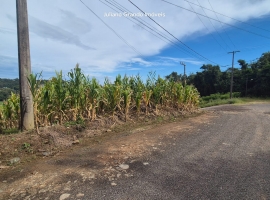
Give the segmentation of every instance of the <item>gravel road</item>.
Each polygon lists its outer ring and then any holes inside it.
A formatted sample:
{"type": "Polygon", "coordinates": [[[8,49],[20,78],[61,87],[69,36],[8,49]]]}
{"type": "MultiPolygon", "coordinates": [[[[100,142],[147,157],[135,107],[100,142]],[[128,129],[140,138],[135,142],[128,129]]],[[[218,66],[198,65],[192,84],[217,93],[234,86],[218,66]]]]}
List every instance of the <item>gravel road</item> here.
{"type": "Polygon", "coordinates": [[[168,145],[164,150],[166,151],[155,152],[147,161],[147,163],[137,162],[130,164],[130,168],[134,170],[133,177],[123,179],[118,181],[116,186],[109,185],[104,181],[89,190],[86,184],[78,190],[84,194],[84,199],[171,199],[251,199],[270,199],[270,104],[254,104],[242,106],[228,105],[209,108],[207,110],[215,113],[219,116],[212,120],[210,124],[194,125],[193,130],[198,130],[192,133],[182,134],[171,141],[177,145],[168,145]]]}
{"type": "Polygon", "coordinates": [[[207,113],[200,116],[151,128],[150,130],[145,130],[110,140],[98,149],[94,148],[78,150],[70,154],[66,154],[61,157],[44,159],[39,165],[32,165],[34,171],[15,181],[2,181],[2,187],[12,192],[7,199],[52,199],[58,200],[71,199],[84,200],[96,199],[100,200],[155,199],[216,199],[253,199],[270,199],[270,103],[260,103],[262,104],[238,105],[226,105],[213,107],[205,109],[207,113]],[[119,161],[120,156],[124,157],[131,152],[138,152],[135,160],[130,156],[119,161]],[[104,175],[98,176],[93,174],[99,167],[104,175]],[[90,179],[83,180],[89,171],[90,179]],[[127,149],[121,153],[120,149],[127,149]],[[144,150],[151,149],[151,151],[144,150]]]}

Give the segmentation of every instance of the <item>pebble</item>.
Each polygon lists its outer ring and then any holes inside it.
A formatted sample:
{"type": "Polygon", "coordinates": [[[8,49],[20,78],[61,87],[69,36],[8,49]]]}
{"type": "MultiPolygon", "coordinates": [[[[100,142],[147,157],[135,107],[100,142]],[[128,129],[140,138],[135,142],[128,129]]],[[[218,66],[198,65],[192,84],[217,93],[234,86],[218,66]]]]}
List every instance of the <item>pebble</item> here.
{"type": "Polygon", "coordinates": [[[19,157],[15,157],[15,158],[10,159],[10,164],[14,164],[20,161],[20,158],[19,157]]]}
{"type": "Polygon", "coordinates": [[[27,196],[23,199],[26,200],[30,200],[30,196],[31,198],[30,194],[29,196],[27,196]]]}
{"type": "Polygon", "coordinates": [[[71,143],[73,144],[79,144],[81,142],[78,140],[76,140],[71,143]]]}
{"type": "Polygon", "coordinates": [[[64,191],[70,191],[72,189],[70,187],[66,187],[65,186],[64,191]]]}
{"type": "Polygon", "coordinates": [[[48,152],[42,152],[42,155],[44,156],[48,156],[52,153],[48,152]]]}
{"type": "Polygon", "coordinates": [[[113,182],[111,184],[112,186],[116,186],[117,184],[113,182]]]}
{"type": "Polygon", "coordinates": [[[42,189],[37,193],[44,193],[48,190],[43,189],[42,189]]]}
{"type": "Polygon", "coordinates": [[[81,193],[79,193],[75,196],[78,198],[83,197],[85,195],[81,193]]]}
{"type": "Polygon", "coordinates": [[[125,164],[122,164],[118,166],[120,167],[120,168],[124,170],[129,169],[129,165],[125,164]]]}
{"type": "Polygon", "coordinates": [[[148,162],[144,162],[143,165],[149,165],[149,163],[148,162]]]}
{"type": "Polygon", "coordinates": [[[69,198],[70,194],[65,193],[61,195],[59,199],[60,200],[64,200],[68,198],[69,198]]]}

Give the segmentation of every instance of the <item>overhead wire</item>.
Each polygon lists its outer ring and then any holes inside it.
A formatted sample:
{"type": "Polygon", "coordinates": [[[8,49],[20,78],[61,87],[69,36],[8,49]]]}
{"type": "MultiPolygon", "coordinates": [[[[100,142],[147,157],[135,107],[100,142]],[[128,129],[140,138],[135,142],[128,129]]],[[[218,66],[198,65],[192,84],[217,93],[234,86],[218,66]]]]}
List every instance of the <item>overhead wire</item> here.
{"type": "MultiPolygon", "coordinates": [[[[113,32],[115,32],[113,33],[117,35],[116,36],[120,38],[122,41],[134,51],[140,55],[143,56],[136,48],[131,45],[120,35],[111,27],[98,16],[94,11],[81,0],[79,1],[89,10],[105,25],[113,32]]],[[[174,42],[170,40],[170,42],[171,42],[178,47],[179,50],[179,47],[180,46],[174,43],[174,42]]],[[[184,50],[182,49],[180,49],[180,50],[184,50]]]]}
{"type": "MultiPolygon", "coordinates": [[[[141,24],[142,26],[140,26],[141,27],[148,31],[150,33],[156,36],[153,32],[154,32],[171,43],[173,46],[184,53],[191,55],[192,57],[196,56],[194,57],[202,58],[195,55],[185,49],[176,42],[175,42],[160,31],[150,24],[148,23],[144,20],[140,20],[137,18],[133,16],[131,16],[131,18],[133,18],[141,24]],[[144,26],[148,28],[149,30],[148,30],[143,27],[142,27],[143,26],[144,26]]],[[[122,12],[127,12],[125,11],[132,12],[130,11],[120,4],[113,0],[104,0],[109,3],[113,6],[116,4],[120,5],[115,8],[117,8],[122,12]],[[112,4],[112,1],[116,3],[114,4],[112,4]],[[121,5],[122,9],[118,7],[120,7],[121,5]]],[[[100,0],[103,3],[111,8],[116,11],[115,9],[114,9],[110,6],[106,4],[100,0]]],[[[128,17],[126,17],[126,18],[130,20],[130,17],[128,17]]],[[[137,23],[133,21],[133,23],[136,23],[138,25],[137,23]]],[[[159,38],[161,39],[160,36],[159,38]]],[[[163,38],[162,40],[164,41],[163,38]]]]}
{"type": "MultiPolygon", "coordinates": [[[[124,9],[122,10],[125,10],[131,13],[132,12],[120,4],[116,1],[115,0],[111,0],[109,1],[116,3],[114,4],[118,5],[124,9]]],[[[138,21],[142,21],[149,26],[155,29],[156,28],[149,23],[144,20],[140,20],[138,21]]],[[[109,0],[105,0],[107,1],[109,0]]],[[[136,17],[136,19],[137,19],[137,18],[136,17]]]]}
{"type": "MultiPolygon", "coordinates": [[[[217,14],[214,10],[214,9],[211,3],[210,4],[210,0],[208,0],[208,2],[212,10],[209,10],[213,12],[214,12],[215,15],[218,20],[220,20],[217,14]]],[[[224,31],[225,33],[228,38],[234,47],[237,47],[235,45],[229,36],[229,35],[225,29],[224,31]]],[[[219,22],[221,26],[222,28],[223,26],[224,25],[220,22],[219,22]]]]}
{"type": "MultiPolygon", "coordinates": [[[[124,16],[124,17],[134,23],[142,28],[155,36],[160,39],[164,41],[164,42],[168,42],[164,40],[164,39],[150,31],[140,24],[136,22],[129,17],[124,16]]],[[[118,12],[116,9],[106,3],[101,0],[99,0],[100,2],[109,7],[113,10],[117,12],[118,12]]],[[[122,11],[124,11],[119,8],[118,9],[122,11]]]]}
{"type": "MultiPolygon", "coordinates": [[[[197,15],[197,16],[200,21],[208,31],[209,33],[210,31],[210,34],[212,37],[220,47],[226,51],[226,50],[218,41],[214,36],[209,29],[205,24],[199,15],[197,15]]],[[[189,4],[193,11],[194,10],[195,11],[191,4],[189,4]]]]}
{"type": "MultiPolygon", "coordinates": [[[[193,52],[206,60],[210,61],[212,63],[217,64],[216,62],[212,61],[199,53],[184,43],[172,34],[157,22],[148,15],[146,16],[153,21],[155,23],[161,28],[174,38],[188,49],[192,51],[193,52]]],[[[128,1],[132,4],[139,10],[143,13],[145,14],[145,12],[136,5],[130,0],[128,1]]]]}
{"type": "MultiPolygon", "coordinates": [[[[221,35],[215,26],[212,22],[211,19],[208,18],[208,19],[213,27],[214,27],[215,31],[219,36],[226,46],[227,48],[228,46],[228,45],[222,37],[221,35]]],[[[204,9],[201,5],[198,0],[197,1],[205,15],[208,17],[208,16],[204,9]]]]}
{"type": "MultiPolygon", "coordinates": [[[[217,14],[223,15],[224,14],[219,13],[215,11],[214,11],[213,7],[210,2],[209,0],[208,1],[209,5],[211,6],[212,10],[204,7],[200,5],[195,4],[189,1],[185,0],[185,1],[200,7],[215,13],[215,15],[219,21],[219,23],[220,23],[222,27],[223,25],[219,18],[217,14]]],[[[118,5],[118,6],[123,8],[122,13],[125,10],[131,12],[131,11],[126,8],[117,2],[118,1],[112,0],[108,0],[111,1],[118,5]]],[[[267,46],[265,45],[260,45],[262,46],[251,47],[245,48],[240,50],[242,51],[246,51],[245,49],[254,48],[259,48],[263,46],[267,46]]],[[[228,16],[224,15],[224,16],[225,16],[238,21],[242,23],[249,24],[247,25],[254,26],[250,24],[249,23],[243,22],[239,20],[232,18],[228,16]]],[[[235,48],[235,45],[227,33],[225,29],[226,34],[233,45],[235,48]]],[[[146,21],[142,20],[142,21],[155,29],[151,24],[147,23],[146,21]]],[[[219,67],[227,67],[231,65],[229,65],[222,65],[219,67]]],[[[109,1],[107,0],[106,0],[104,1],[109,1]]],[[[136,20],[138,19],[136,18],[135,18],[136,20]]],[[[261,28],[259,27],[258,27],[256,28],[261,28]]],[[[267,31],[266,28],[265,30],[267,31]]],[[[236,62],[235,65],[237,64],[236,62]]],[[[142,23],[141,21],[140,23],[142,23]]],[[[256,27],[255,25],[254,27],[256,27]]],[[[153,30],[155,31],[157,30],[153,30]]],[[[168,39],[167,37],[166,39],[168,39]]],[[[246,50],[248,51],[250,50],[246,50]]]]}
{"type": "Polygon", "coordinates": [[[160,0],[162,1],[172,5],[180,8],[187,11],[200,15],[204,17],[209,18],[211,19],[222,23],[235,28],[251,34],[255,35],[268,39],[270,39],[270,37],[259,34],[245,29],[231,24],[221,21],[220,20],[209,17],[197,12],[191,10],[175,4],[167,1],[165,0],[160,0]]]}
{"type": "Polygon", "coordinates": [[[111,27],[96,14],[93,10],[89,7],[81,0],[79,0],[87,9],[91,11],[91,13],[95,15],[99,20],[113,32],[114,32],[115,35],[119,38],[128,46],[134,51],[140,55],[142,56],[142,54],[134,47],[130,44],[120,35],[111,27]]]}
{"type": "MultiPolygon", "coordinates": [[[[212,10],[208,8],[204,7],[203,8],[205,9],[215,13],[231,19],[244,24],[251,26],[255,28],[260,29],[265,31],[270,32],[270,30],[260,27],[254,25],[243,21],[237,19],[221,13],[214,11],[214,9],[212,10]]],[[[183,0],[194,5],[199,6],[199,5],[187,0],[183,0]]]]}

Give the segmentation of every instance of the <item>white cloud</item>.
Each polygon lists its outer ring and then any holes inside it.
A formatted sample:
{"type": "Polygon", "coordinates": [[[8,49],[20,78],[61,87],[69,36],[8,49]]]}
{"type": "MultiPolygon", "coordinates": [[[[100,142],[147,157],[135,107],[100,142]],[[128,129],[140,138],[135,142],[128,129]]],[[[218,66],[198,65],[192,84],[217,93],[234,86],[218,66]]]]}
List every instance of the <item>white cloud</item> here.
{"type": "MultiPolygon", "coordinates": [[[[162,66],[178,63],[180,59],[169,57],[160,57],[154,61],[150,61],[143,59],[120,39],[97,18],[79,1],[47,0],[40,1],[32,0],[28,0],[28,7],[32,64],[34,70],[43,70],[44,74],[57,70],[69,71],[78,62],[85,72],[99,76],[104,76],[119,70],[124,64],[135,63],[143,67],[149,67],[157,65],[162,66]]],[[[104,13],[109,12],[116,12],[99,1],[85,1],[85,2],[95,13],[144,56],[150,56],[157,55],[169,45],[133,23],[124,17],[104,17],[104,13]]],[[[155,17],[153,18],[178,38],[182,40],[194,38],[199,34],[205,34],[205,28],[194,13],[189,12],[160,1],[154,0],[136,0],[135,3],[146,12],[165,13],[165,17],[155,17]]],[[[215,1],[211,0],[212,5],[215,10],[224,14],[244,21],[253,18],[257,18],[270,13],[269,1],[239,0],[215,1]]],[[[17,57],[16,14],[16,9],[15,1],[2,1],[0,11],[0,56],[17,57]]],[[[200,66],[201,61],[197,59],[191,58],[189,54],[181,53],[182,61],[200,66]]],[[[139,11],[127,1],[117,0],[121,5],[126,7],[132,12],[137,13],[139,11]]],[[[170,36],[146,17],[142,17],[138,19],[146,20],[147,23],[161,31],[166,37],[170,36]]],[[[170,1],[190,9],[190,5],[186,2],[172,0],[170,1]]],[[[219,19],[227,23],[236,23],[232,19],[219,15],[219,19]]],[[[224,24],[222,27],[218,21],[212,21],[219,29],[226,27],[224,24]]],[[[201,5],[210,8],[207,0],[200,1],[201,5]]],[[[194,10],[203,14],[201,8],[193,5],[194,10]]],[[[206,10],[208,16],[215,18],[214,13],[206,10]]],[[[135,71],[140,68],[130,66],[127,70],[135,71]]],[[[9,68],[13,70],[18,67],[14,64],[9,68]]],[[[0,58],[0,67],[5,64],[0,58]]],[[[205,23],[210,23],[208,19],[203,19],[205,23]]]]}

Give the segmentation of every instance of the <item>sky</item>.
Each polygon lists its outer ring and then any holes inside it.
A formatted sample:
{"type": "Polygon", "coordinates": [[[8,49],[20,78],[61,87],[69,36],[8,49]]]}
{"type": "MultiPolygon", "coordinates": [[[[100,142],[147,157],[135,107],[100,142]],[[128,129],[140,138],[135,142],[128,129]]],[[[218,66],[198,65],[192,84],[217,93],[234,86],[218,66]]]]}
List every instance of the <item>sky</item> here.
{"type": "MultiPolygon", "coordinates": [[[[184,73],[183,67],[179,62],[185,62],[187,75],[201,71],[200,67],[204,64],[220,65],[221,70],[225,70],[232,65],[232,54],[227,52],[238,51],[235,55],[234,67],[239,67],[237,60],[242,59],[249,63],[254,61],[264,53],[270,51],[270,0],[262,0],[166,0],[167,2],[160,0],[131,0],[137,7],[127,0],[27,0],[30,41],[31,63],[33,73],[42,73],[44,79],[49,79],[58,71],[62,70],[65,75],[78,63],[85,74],[96,78],[102,82],[106,76],[112,82],[118,74],[131,76],[139,74],[145,79],[151,71],[163,77],[174,71],[180,74],[184,73]],[[144,13],[148,14],[153,20],[149,19],[144,13]]],[[[16,0],[0,0],[0,78],[18,78],[18,58],[16,8],[16,0]]]]}

